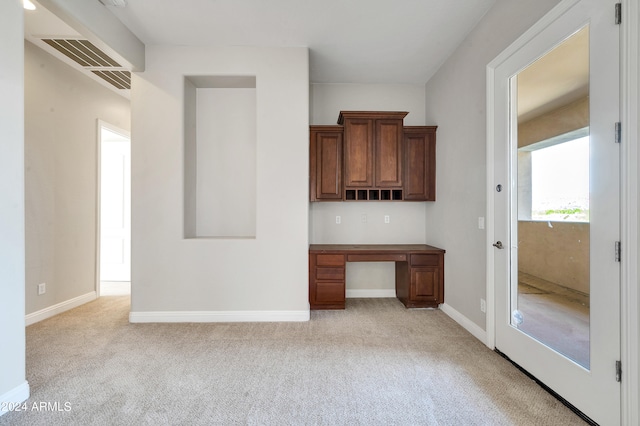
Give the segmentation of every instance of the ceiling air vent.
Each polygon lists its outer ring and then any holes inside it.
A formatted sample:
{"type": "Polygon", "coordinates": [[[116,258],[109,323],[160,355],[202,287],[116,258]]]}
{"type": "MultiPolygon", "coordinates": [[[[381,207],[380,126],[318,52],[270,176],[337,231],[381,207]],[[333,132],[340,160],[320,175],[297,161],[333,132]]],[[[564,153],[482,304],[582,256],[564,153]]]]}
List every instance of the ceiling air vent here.
{"type": "Polygon", "coordinates": [[[104,71],[92,70],[93,73],[114,86],[120,89],[130,89],[131,83],[131,73],[128,71],[110,71],[108,70],[104,71]]]}
{"type": "Polygon", "coordinates": [[[123,68],[122,66],[87,40],[77,39],[42,39],[42,41],[86,69],[115,87],[119,89],[130,89],[131,77],[131,73],[123,68]]]}

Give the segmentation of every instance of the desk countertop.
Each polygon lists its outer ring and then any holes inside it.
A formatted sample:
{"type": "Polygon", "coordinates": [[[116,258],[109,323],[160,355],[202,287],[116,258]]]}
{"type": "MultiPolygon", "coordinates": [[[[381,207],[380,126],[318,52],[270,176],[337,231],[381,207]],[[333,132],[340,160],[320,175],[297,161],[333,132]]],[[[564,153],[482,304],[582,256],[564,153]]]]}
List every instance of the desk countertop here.
{"type": "Polygon", "coordinates": [[[309,247],[309,252],[319,253],[326,252],[366,252],[370,253],[377,252],[420,252],[443,253],[446,251],[445,250],[425,244],[311,244],[309,247]]]}

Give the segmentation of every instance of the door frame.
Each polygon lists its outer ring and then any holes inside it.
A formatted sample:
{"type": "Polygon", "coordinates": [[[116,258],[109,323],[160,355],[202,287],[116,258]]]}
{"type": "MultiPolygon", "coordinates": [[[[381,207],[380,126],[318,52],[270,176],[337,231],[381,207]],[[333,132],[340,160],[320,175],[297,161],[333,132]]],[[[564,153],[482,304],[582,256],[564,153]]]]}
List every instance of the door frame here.
{"type": "MultiPolygon", "coordinates": [[[[640,187],[638,138],[640,134],[640,62],[640,8],[635,0],[622,0],[621,49],[621,80],[620,85],[621,95],[620,118],[622,123],[621,154],[621,237],[622,241],[620,305],[621,317],[621,352],[622,372],[621,395],[621,424],[638,424],[640,420],[640,410],[637,405],[640,395],[640,332],[638,328],[640,321],[640,298],[638,265],[640,252],[638,233],[640,198],[638,194],[640,187]]],[[[563,0],[486,66],[486,165],[486,303],[486,344],[491,350],[495,349],[495,288],[494,251],[492,245],[495,240],[494,217],[494,142],[496,126],[496,100],[494,96],[496,68],[581,0],[563,0]]]]}
{"type": "Polygon", "coordinates": [[[101,130],[105,128],[113,132],[128,138],[131,144],[131,137],[130,132],[97,118],[96,123],[97,146],[96,153],[96,239],[96,249],[95,272],[95,281],[96,297],[100,297],[101,282],[100,278],[101,250],[101,209],[102,187],[101,179],[102,165],[102,158],[101,154],[102,150],[102,134],[101,130]]]}

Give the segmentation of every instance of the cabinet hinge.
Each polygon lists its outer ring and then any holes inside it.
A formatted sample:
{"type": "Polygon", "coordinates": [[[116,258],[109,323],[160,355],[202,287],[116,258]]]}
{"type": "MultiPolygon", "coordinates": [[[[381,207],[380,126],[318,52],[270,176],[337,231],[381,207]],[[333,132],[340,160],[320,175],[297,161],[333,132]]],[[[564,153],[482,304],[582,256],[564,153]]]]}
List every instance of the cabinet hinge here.
{"type": "Polygon", "coordinates": [[[616,374],[615,372],[616,380],[617,382],[621,382],[622,369],[621,368],[621,361],[616,361],[616,374]]]}
{"type": "Polygon", "coordinates": [[[615,261],[617,262],[621,262],[621,243],[620,241],[616,241],[615,244],[615,261]]]}
{"type": "Polygon", "coordinates": [[[621,122],[616,122],[615,125],[615,132],[614,139],[615,143],[621,143],[621,133],[622,131],[621,126],[621,122]]]}
{"type": "Polygon", "coordinates": [[[622,7],[621,3],[616,3],[615,6],[615,24],[620,25],[622,21],[622,7]]]}

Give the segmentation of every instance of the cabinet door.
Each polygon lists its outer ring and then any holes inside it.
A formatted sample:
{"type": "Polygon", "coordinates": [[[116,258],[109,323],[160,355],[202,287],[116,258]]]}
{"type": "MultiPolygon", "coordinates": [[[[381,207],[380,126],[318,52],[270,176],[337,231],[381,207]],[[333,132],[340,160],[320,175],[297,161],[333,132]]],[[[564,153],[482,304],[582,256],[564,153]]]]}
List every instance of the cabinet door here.
{"type": "Polygon", "coordinates": [[[334,130],[314,129],[312,128],[310,136],[310,197],[311,201],[322,200],[342,200],[343,196],[342,169],[343,135],[342,129],[334,130]]]}
{"type": "Polygon", "coordinates": [[[405,169],[404,192],[404,199],[415,201],[435,201],[435,127],[415,127],[417,128],[404,127],[404,136],[405,169]]]}
{"type": "Polygon", "coordinates": [[[411,268],[411,282],[409,299],[413,302],[421,302],[419,301],[441,303],[440,286],[440,268],[418,267],[420,268],[411,268]]]}
{"type": "Polygon", "coordinates": [[[345,122],[345,148],[344,153],[345,187],[373,187],[373,124],[374,120],[368,119],[347,119],[345,122]]]}
{"type": "Polygon", "coordinates": [[[379,119],[375,121],[375,183],[376,187],[402,187],[403,139],[403,120],[389,119],[379,119]]]}

